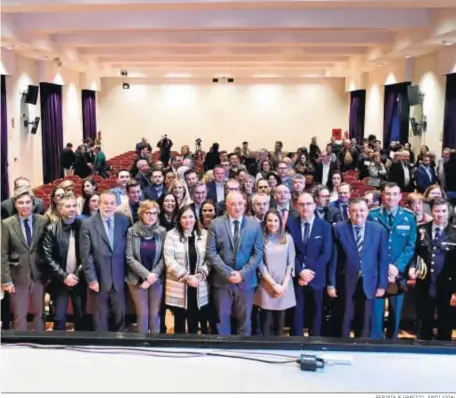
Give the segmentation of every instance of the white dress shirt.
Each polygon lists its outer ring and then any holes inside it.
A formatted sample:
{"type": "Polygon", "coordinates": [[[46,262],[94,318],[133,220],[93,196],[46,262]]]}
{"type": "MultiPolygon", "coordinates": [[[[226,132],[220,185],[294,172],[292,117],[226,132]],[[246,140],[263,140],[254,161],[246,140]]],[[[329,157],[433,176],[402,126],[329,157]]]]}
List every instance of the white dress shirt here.
{"type": "Polygon", "coordinates": [[[330,163],[326,164],[323,163],[322,174],[322,183],[323,185],[327,185],[328,181],[329,174],[330,168],[330,163]]]}

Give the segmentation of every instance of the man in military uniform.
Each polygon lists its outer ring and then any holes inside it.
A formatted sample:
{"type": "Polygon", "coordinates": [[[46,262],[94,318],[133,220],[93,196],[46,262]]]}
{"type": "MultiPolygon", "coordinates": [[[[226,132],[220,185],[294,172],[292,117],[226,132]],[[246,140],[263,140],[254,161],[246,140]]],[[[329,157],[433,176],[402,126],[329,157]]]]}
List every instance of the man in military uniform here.
{"type": "Polygon", "coordinates": [[[410,278],[416,280],[418,319],[418,338],[424,340],[432,340],[433,336],[434,318],[435,310],[437,314],[437,340],[451,340],[452,330],[456,316],[456,226],[448,222],[449,216],[449,209],[448,202],[438,197],[431,204],[431,209],[433,221],[420,226],[418,233],[416,248],[417,255],[421,257],[425,265],[420,267],[411,266],[408,273],[410,278]]]}
{"type": "MultiPolygon", "coordinates": [[[[389,283],[386,296],[388,300],[388,316],[386,328],[386,337],[396,339],[398,335],[404,297],[407,275],[407,268],[414,257],[417,231],[415,216],[410,210],[400,207],[399,203],[401,199],[401,191],[399,187],[396,183],[389,183],[385,186],[382,198],[382,206],[372,209],[369,215],[369,219],[379,223],[385,227],[388,233],[389,267],[388,279],[389,283]]],[[[374,305],[372,319],[371,338],[384,339],[384,325],[383,325],[385,306],[385,298],[377,298],[374,305]]]]}

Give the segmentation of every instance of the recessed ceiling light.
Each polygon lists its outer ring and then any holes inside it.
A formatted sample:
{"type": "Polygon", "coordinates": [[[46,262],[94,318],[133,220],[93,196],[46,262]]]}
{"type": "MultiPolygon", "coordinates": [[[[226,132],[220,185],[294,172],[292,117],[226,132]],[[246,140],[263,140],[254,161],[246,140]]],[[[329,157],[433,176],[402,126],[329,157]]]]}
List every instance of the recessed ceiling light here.
{"type": "Polygon", "coordinates": [[[412,56],[410,55],[406,55],[405,58],[408,59],[412,58],[412,56]]]}

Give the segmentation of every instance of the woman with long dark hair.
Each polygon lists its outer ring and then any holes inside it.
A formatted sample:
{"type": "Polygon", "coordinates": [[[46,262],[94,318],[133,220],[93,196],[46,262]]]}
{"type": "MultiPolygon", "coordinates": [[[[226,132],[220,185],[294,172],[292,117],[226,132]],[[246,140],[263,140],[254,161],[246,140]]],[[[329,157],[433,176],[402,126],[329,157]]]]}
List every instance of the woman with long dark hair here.
{"type": "Polygon", "coordinates": [[[164,227],[168,231],[169,231],[176,227],[176,223],[178,211],[177,198],[171,193],[167,193],[160,198],[158,202],[160,209],[160,213],[159,217],[160,225],[164,227]]]}
{"type": "MultiPolygon", "coordinates": [[[[209,267],[205,260],[206,254],[206,248],[207,232],[199,227],[195,211],[192,206],[184,206],[179,210],[176,228],[168,232],[164,246],[164,258],[166,269],[166,283],[165,296],[166,304],[172,308],[174,313],[174,333],[185,333],[187,323],[187,332],[195,335],[198,331],[198,322],[202,327],[206,327],[206,320],[202,310],[209,302],[209,287],[207,281],[209,273],[209,267]]],[[[202,329],[203,333],[208,332],[202,329]]]]}

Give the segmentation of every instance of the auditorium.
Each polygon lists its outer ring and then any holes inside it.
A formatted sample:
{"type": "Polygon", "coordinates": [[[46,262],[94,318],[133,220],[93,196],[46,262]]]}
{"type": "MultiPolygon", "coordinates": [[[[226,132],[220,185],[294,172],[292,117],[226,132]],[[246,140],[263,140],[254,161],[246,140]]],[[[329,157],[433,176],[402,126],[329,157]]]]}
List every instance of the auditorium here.
{"type": "Polygon", "coordinates": [[[456,2],[452,0],[45,0],[7,0],[1,5],[1,365],[2,393],[116,394],[185,393],[294,393],[435,394],[454,393],[454,362],[456,358],[456,2]]]}

